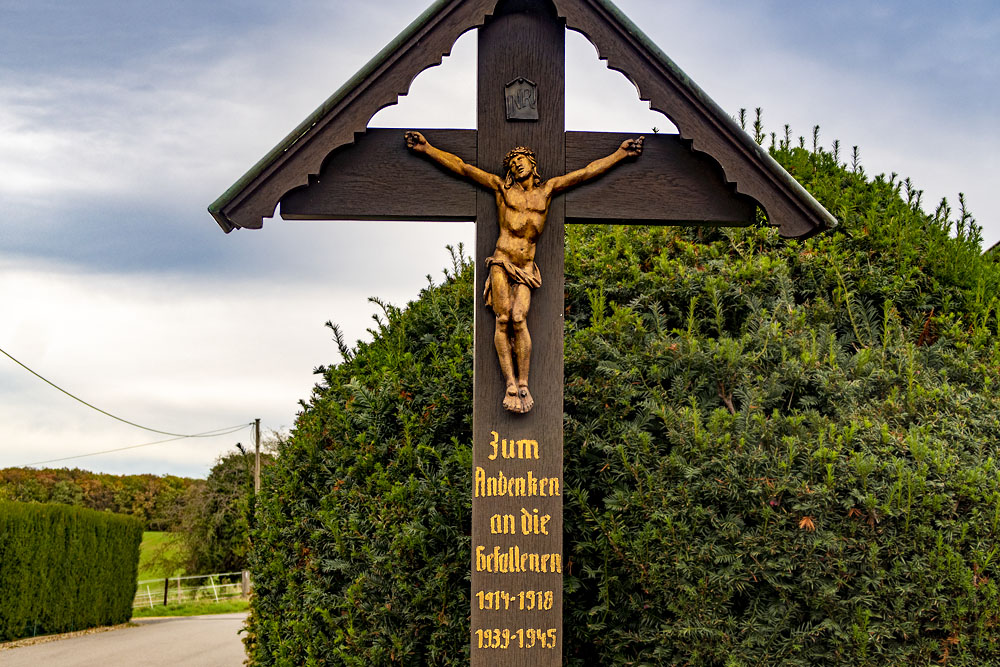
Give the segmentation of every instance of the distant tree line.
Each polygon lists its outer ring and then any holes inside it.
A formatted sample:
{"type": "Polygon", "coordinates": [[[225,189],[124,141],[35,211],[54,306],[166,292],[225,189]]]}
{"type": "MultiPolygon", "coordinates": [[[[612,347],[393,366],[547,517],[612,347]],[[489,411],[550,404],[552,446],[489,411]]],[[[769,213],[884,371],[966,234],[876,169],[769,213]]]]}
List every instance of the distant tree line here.
{"type": "Polygon", "coordinates": [[[181,508],[187,496],[196,493],[198,489],[206,484],[205,480],[167,475],[160,476],[151,474],[117,475],[91,472],[75,468],[52,469],[9,468],[0,470],[0,500],[46,503],[57,503],[133,516],[141,521],[147,530],[171,530],[178,524],[181,508]]]}

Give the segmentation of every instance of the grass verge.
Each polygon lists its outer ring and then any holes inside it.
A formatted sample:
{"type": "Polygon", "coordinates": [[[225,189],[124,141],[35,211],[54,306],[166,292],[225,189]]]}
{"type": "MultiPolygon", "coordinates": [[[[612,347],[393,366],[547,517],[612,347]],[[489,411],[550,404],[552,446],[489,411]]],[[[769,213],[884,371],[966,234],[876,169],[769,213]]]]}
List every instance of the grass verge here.
{"type": "Polygon", "coordinates": [[[246,611],[249,605],[248,600],[236,599],[217,602],[186,602],[163,605],[157,605],[153,607],[143,607],[133,609],[132,619],[139,618],[170,616],[188,616],[231,613],[246,611]]]}

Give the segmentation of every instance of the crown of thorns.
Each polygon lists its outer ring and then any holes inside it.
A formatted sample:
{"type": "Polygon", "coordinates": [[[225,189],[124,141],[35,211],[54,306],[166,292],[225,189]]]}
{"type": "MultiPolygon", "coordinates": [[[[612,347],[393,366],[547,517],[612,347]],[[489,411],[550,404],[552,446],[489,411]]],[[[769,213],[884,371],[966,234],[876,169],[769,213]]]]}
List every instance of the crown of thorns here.
{"type": "Polygon", "coordinates": [[[527,147],[522,146],[518,146],[508,152],[504,160],[505,167],[509,169],[510,162],[516,155],[523,155],[529,158],[532,162],[536,162],[536,157],[534,151],[527,147]]]}

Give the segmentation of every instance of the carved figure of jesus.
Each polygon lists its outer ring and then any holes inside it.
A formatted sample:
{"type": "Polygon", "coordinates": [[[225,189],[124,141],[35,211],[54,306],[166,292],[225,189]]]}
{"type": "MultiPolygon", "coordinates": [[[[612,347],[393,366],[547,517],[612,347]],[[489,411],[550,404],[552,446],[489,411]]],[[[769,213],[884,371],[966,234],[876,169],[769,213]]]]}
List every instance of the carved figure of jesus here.
{"type": "Polygon", "coordinates": [[[544,228],[552,198],[569,188],[600,176],[624,160],[641,155],[644,137],[624,141],[616,151],[578,170],[543,181],[539,175],[533,151],[525,147],[514,148],[505,156],[503,178],[466,163],[456,155],[432,146],[420,132],[411,131],[404,134],[407,147],[414,152],[425,155],[450,171],[496,193],[500,234],[493,255],[485,260],[489,271],[483,297],[496,316],[494,343],[506,387],[502,406],[512,413],[527,413],[535,405],[529,389],[531,340],[526,321],[531,301],[531,291],[541,286],[541,274],[534,260],[537,241],[544,228]]]}

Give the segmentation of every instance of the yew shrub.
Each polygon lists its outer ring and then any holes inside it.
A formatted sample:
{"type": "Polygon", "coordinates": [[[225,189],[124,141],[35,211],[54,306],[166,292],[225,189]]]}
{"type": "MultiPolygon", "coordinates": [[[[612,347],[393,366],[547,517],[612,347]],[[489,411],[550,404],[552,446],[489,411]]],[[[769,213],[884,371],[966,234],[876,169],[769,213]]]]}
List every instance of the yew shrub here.
{"type": "MultiPolygon", "coordinates": [[[[806,241],[783,241],[771,228],[713,229],[578,226],[569,229],[566,247],[565,529],[565,662],[570,665],[978,665],[998,663],[1000,475],[995,446],[1000,439],[998,271],[964,205],[924,213],[916,188],[894,176],[869,178],[855,157],[844,165],[838,147],[808,149],[771,136],[771,153],[842,222],[838,229],[806,241]]],[[[468,663],[473,268],[460,256],[442,284],[429,286],[405,309],[386,306],[371,341],[350,349],[336,333],[343,361],[317,370],[322,379],[303,406],[292,436],[266,474],[251,555],[256,588],[247,643],[255,665],[463,665],[468,663]]]]}

